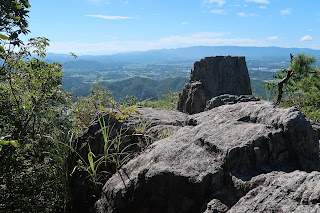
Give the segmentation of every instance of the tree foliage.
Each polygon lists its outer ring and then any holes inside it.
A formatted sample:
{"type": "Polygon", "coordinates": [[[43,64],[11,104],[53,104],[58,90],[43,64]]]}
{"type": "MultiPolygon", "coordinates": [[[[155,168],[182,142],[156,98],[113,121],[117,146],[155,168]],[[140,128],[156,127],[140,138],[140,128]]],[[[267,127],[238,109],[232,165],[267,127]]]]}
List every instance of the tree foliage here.
{"type": "Polygon", "coordinates": [[[0,0],[0,103],[0,194],[0,212],[49,212],[66,211],[69,200],[68,188],[65,164],[69,150],[63,143],[69,142],[68,131],[73,127],[66,111],[69,101],[68,94],[61,91],[62,65],[58,63],[47,63],[44,59],[49,40],[45,38],[38,38],[30,39],[26,45],[20,40],[19,35],[28,33],[27,10],[30,6],[27,0],[5,1],[0,0]],[[35,53],[38,57],[31,57],[35,53]]]}
{"type": "Polygon", "coordinates": [[[316,63],[316,59],[314,56],[310,56],[303,54],[299,54],[296,56],[291,56],[291,64],[289,68],[282,68],[280,73],[276,73],[273,77],[279,81],[276,83],[274,82],[266,84],[264,87],[270,90],[274,90],[277,95],[277,104],[284,106],[296,106],[310,118],[319,122],[320,120],[320,71],[316,66],[312,66],[316,63]]]}
{"type": "MultiPolygon", "coordinates": [[[[4,59],[8,56],[8,52],[12,51],[15,46],[19,46],[23,44],[19,37],[20,34],[25,34],[29,33],[28,26],[28,20],[27,22],[28,14],[28,9],[30,5],[28,0],[0,0],[0,59],[4,59]]],[[[3,65],[1,68],[1,72],[5,71],[3,65]]]]}
{"type": "Polygon", "coordinates": [[[68,199],[67,180],[65,177],[65,162],[67,154],[69,150],[61,144],[68,140],[66,133],[71,129],[72,125],[70,120],[65,112],[69,102],[68,94],[61,92],[61,84],[62,76],[60,63],[48,63],[41,58],[45,56],[45,48],[48,44],[48,40],[44,38],[31,39],[27,45],[23,45],[19,51],[7,51],[5,61],[3,67],[5,71],[0,82],[0,114],[1,118],[0,123],[0,141],[9,141],[19,143],[19,147],[15,148],[12,146],[0,146],[0,158],[1,162],[0,171],[0,183],[1,187],[0,200],[2,200],[1,209],[10,212],[32,212],[34,208],[34,212],[53,212],[60,208],[65,208],[68,199]],[[37,58],[31,57],[31,48],[38,54],[37,58]]]}

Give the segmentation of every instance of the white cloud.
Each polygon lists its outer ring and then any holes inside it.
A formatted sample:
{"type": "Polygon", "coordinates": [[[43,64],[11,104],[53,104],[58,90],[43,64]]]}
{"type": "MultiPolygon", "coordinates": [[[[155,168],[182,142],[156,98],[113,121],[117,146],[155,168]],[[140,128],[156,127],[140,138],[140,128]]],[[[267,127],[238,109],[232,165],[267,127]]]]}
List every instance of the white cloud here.
{"type": "Polygon", "coordinates": [[[311,41],[314,39],[309,35],[305,35],[307,36],[303,36],[300,40],[301,41],[311,41]]]}
{"type": "Polygon", "coordinates": [[[226,14],[225,10],[217,9],[216,10],[212,10],[210,11],[211,13],[221,15],[226,14]]]}
{"type": "Polygon", "coordinates": [[[244,12],[240,12],[236,14],[239,16],[242,17],[257,16],[256,14],[248,14],[244,12]]]}
{"type": "Polygon", "coordinates": [[[266,40],[277,40],[278,38],[278,36],[269,36],[271,37],[267,37],[266,40]]]}
{"type": "Polygon", "coordinates": [[[217,37],[221,37],[230,33],[225,33],[209,32],[203,32],[199,33],[193,34],[190,36],[188,37],[197,38],[210,38],[217,37]]]}
{"type": "Polygon", "coordinates": [[[129,1],[124,1],[122,2],[124,5],[128,5],[129,3],[129,1]]]}
{"type": "Polygon", "coordinates": [[[267,7],[265,6],[261,6],[258,8],[263,9],[267,9],[267,7]]]}
{"type": "Polygon", "coordinates": [[[91,17],[106,19],[110,20],[125,19],[133,19],[133,17],[118,16],[111,16],[97,15],[86,15],[84,16],[91,17]]]}
{"type": "Polygon", "coordinates": [[[49,52],[58,53],[64,53],[73,52],[79,55],[90,54],[107,54],[123,52],[134,51],[144,51],[153,49],[174,48],[194,46],[265,46],[265,42],[248,38],[224,38],[223,36],[229,33],[205,32],[195,34],[182,36],[180,35],[174,35],[167,37],[154,41],[121,41],[117,40],[107,42],[91,43],[82,43],[77,41],[71,42],[51,42],[49,49],[49,52]]]}
{"type": "Polygon", "coordinates": [[[268,0],[244,0],[247,2],[253,2],[263,4],[270,4],[270,1],[268,0]]]}
{"type": "Polygon", "coordinates": [[[184,25],[188,25],[190,23],[186,22],[183,22],[180,24],[184,25]]]}
{"type": "Polygon", "coordinates": [[[217,6],[221,7],[222,6],[225,4],[226,4],[226,0],[204,0],[203,3],[204,5],[208,5],[217,4],[217,6]]]}
{"type": "Polygon", "coordinates": [[[110,1],[108,0],[88,0],[89,2],[97,4],[98,3],[110,4],[110,1]]]}
{"type": "Polygon", "coordinates": [[[281,15],[288,15],[292,13],[292,9],[290,8],[286,9],[280,11],[281,13],[281,15]]]}

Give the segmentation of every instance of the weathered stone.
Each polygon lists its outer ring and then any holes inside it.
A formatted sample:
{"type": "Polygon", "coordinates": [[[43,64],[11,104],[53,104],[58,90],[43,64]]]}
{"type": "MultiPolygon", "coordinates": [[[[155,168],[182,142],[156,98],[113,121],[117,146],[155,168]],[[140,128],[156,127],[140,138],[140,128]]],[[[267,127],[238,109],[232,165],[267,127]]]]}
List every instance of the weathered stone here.
{"type": "Polygon", "coordinates": [[[233,104],[243,102],[256,101],[260,101],[260,99],[250,95],[243,95],[239,96],[226,94],[225,95],[221,95],[213,98],[211,100],[207,101],[205,111],[224,105],[229,104],[233,104]]]}
{"type": "Polygon", "coordinates": [[[185,86],[182,93],[179,96],[178,111],[194,114],[202,111],[205,109],[207,101],[214,97],[225,94],[238,95],[251,95],[252,93],[248,71],[245,60],[245,57],[235,56],[215,56],[211,57],[206,57],[194,63],[194,67],[191,71],[190,80],[185,86]]]}
{"type": "Polygon", "coordinates": [[[314,121],[309,119],[310,124],[311,122],[312,127],[316,133],[318,137],[318,138],[320,142],[320,124],[314,121]]]}
{"type": "Polygon", "coordinates": [[[261,102],[247,102],[221,106],[214,109],[190,116],[187,123],[191,121],[197,125],[184,126],[170,137],[155,142],[141,154],[129,162],[117,173],[108,180],[103,189],[103,196],[95,205],[96,212],[119,212],[182,212],[203,212],[208,210],[207,205],[210,201],[217,204],[215,208],[220,211],[224,205],[230,208],[251,190],[263,183],[264,179],[258,178],[261,174],[279,170],[289,172],[298,169],[308,171],[317,170],[319,166],[319,144],[315,133],[312,129],[310,124],[296,108],[282,109],[269,102],[259,101],[261,102]],[[211,201],[215,199],[222,203],[218,205],[218,201],[211,201]]]}
{"type": "MultiPolygon", "coordinates": [[[[105,115],[104,118],[107,126],[109,122],[110,131],[111,129],[110,139],[114,139],[119,133],[120,129],[122,129],[121,138],[121,150],[125,147],[130,147],[130,149],[126,148],[126,151],[133,155],[136,155],[142,151],[146,145],[162,138],[167,137],[173,134],[182,126],[187,125],[188,115],[177,111],[171,111],[158,109],[139,107],[138,110],[140,114],[134,114],[127,120],[123,123],[119,123],[114,117],[109,119],[109,115],[105,115]],[[139,125],[144,125],[144,132],[137,134],[136,130],[139,125]]],[[[74,196],[72,207],[73,205],[73,211],[79,213],[88,213],[94,204],[100,197],[102,186],[93,186],[89,176],[89,174],[73,169],[79,156],[74,153],[74,155],[70,156],[69,163],[70,167],[68,173],[72,173],[71,182],[74,196]]],[[[88,158],[89,144],[91,150],[95,156],[104,156],[104,147],[105,143],[99,122],[97,118],[89,127],[83,135],[76,139],[76,150],[85,162],[88,162],[88,158]]],[[[113,173],[115,169],[114,165],[107,165],[106,169],[102,164],[99,171],[104,170],[104,172],[113,173]]]]}
{"type": "Polygon", "coordinates": [[[207,208],[205,212],[203,213],[222,213],[227,212],[227,211],[229,208],[219,200],[215,199],[211,200],[207,205],[207,208]]]}
{"type": "Polygon", "coordinates": [[[314,212],[312,213],[320,212],[320,173],[318,172],[307,173],[302,171],[295,171],[290,173],[278,172],[273,172],[269,174],[263,174],[255,179],[265,179],[261,184],[250,191],[235,204],[228,212],[232,213],[253,212],[282,212],[286,213],[297,212],[314,212]]]}

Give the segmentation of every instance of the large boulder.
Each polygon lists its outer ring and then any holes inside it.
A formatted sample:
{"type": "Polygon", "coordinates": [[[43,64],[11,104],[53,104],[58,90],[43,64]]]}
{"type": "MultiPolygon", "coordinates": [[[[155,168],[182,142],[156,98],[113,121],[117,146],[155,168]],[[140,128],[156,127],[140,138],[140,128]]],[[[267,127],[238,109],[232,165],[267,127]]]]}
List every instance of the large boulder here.
{"type": "Polygon", "coordinates": [[[194,63],[194,67],[191,72],[189,83],[186,84],[182,92],[179,96],[178,111],[185,112],[191,114],[199,113],[205,109],[207,101],[214,97],[225,94],[238,95],[251,95],[252,93],[248,71],[245,60],[245,57],[241,56],[214,56],[210,57],[206,57],[194,63]]]}
{"type": "MultiPolygon", "coordinates": [[[[188,212],[192,213],[201,212],[224,212],[228,209],[235,209],[238,202],[242,202],[241,198],[245,197],[249,191],[263,185],[265,179],[256,178],[263,174],[274,176],[272,171],[281,171],[289,174],[286,178],[291,178],[290,173],[295,170],[311,171],[318,170],[319,162],[319,145],[317,137],[310,124],[302,113],[295,108],[282,109],[269,102],[261,101],[257,102],[246,102],[219,106],[210,110],[190,116],[185,124],[191,124],[180,128],[171,136],[155,142],[142,153],[129,162],[106,182],[101,198],[95,205],[95,212],[119,213],[124,212],[164,212],[181,213],[188,212]]],[[[254,202],[254,198],[248,196],[247,201],[254,202]]],[[[309,202],[318,202],[316,198],[309,202]]],[[[309,184],[317,185],[317,181],[309,184]]],[[[273,191],[267,187],[268,191],[273,191]]]]}
{"type": "MultiPolygon", "coordinates": [[[[139,114],[132,114],[129,119],[122,123],[107,114],[100,118],[101,122],[104,118],[106,125],[110,127],[110,139],[113,140],[120,136],[120,128],[121,130],[121,145],[120,150],[126,150],[126,153],[133,157],[138,154],[144,149],[146,145],[172,134],[180,128],[188,124],[188,115],[177,111],[172,111],[142,107],[138,107],[139,114]]],[[[75,147],[77,154],[74,151],[73,155],[69,156],[69,173],[72,173],[70,178],[73,197],[73,201],[72,206],[73,212],[82,213],[88,213],[94,204],[100,197],[103,184],[108,177],[103,174],[112,174],[117,170],[113,164],[108,164],[106,167],[104,163],[99,166],[98,174],[100,171],[101,173],[94,186],[89,174],[77,169],[75,169],[78,164],[79,156],[86,162],[90,162],[88,160],[89,145],[93,154],[98,158],[104,155],[104,148],[105,144],[102,132],[102,128],[97,118],[91,124],[82,136],[78,137],[75,141],[75,147]]],[[[111,149],[110,153],[114,151],[111,149]]]]}

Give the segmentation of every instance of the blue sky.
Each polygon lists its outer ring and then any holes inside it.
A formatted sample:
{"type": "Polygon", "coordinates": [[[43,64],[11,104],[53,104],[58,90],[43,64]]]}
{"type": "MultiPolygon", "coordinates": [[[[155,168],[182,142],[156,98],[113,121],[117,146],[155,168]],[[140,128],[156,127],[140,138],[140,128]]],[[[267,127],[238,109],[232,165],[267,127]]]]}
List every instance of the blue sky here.
{"type": "Polygon", "coordinates": [[[87,55],[108,54],[131,51],[143,51],[152,49],[175,48],[193,46],[267,46],[290,47],[303,47],[315,49],[320,49],[320,0],[314,0],[175,0],[56,0],[52,1],[34,0],[29,0],[31,6],[29,15],[30,37],[43,36],[51,40],[49,51],[56,53],[66,53],[73,52],[79,55],[87,55]]]}

